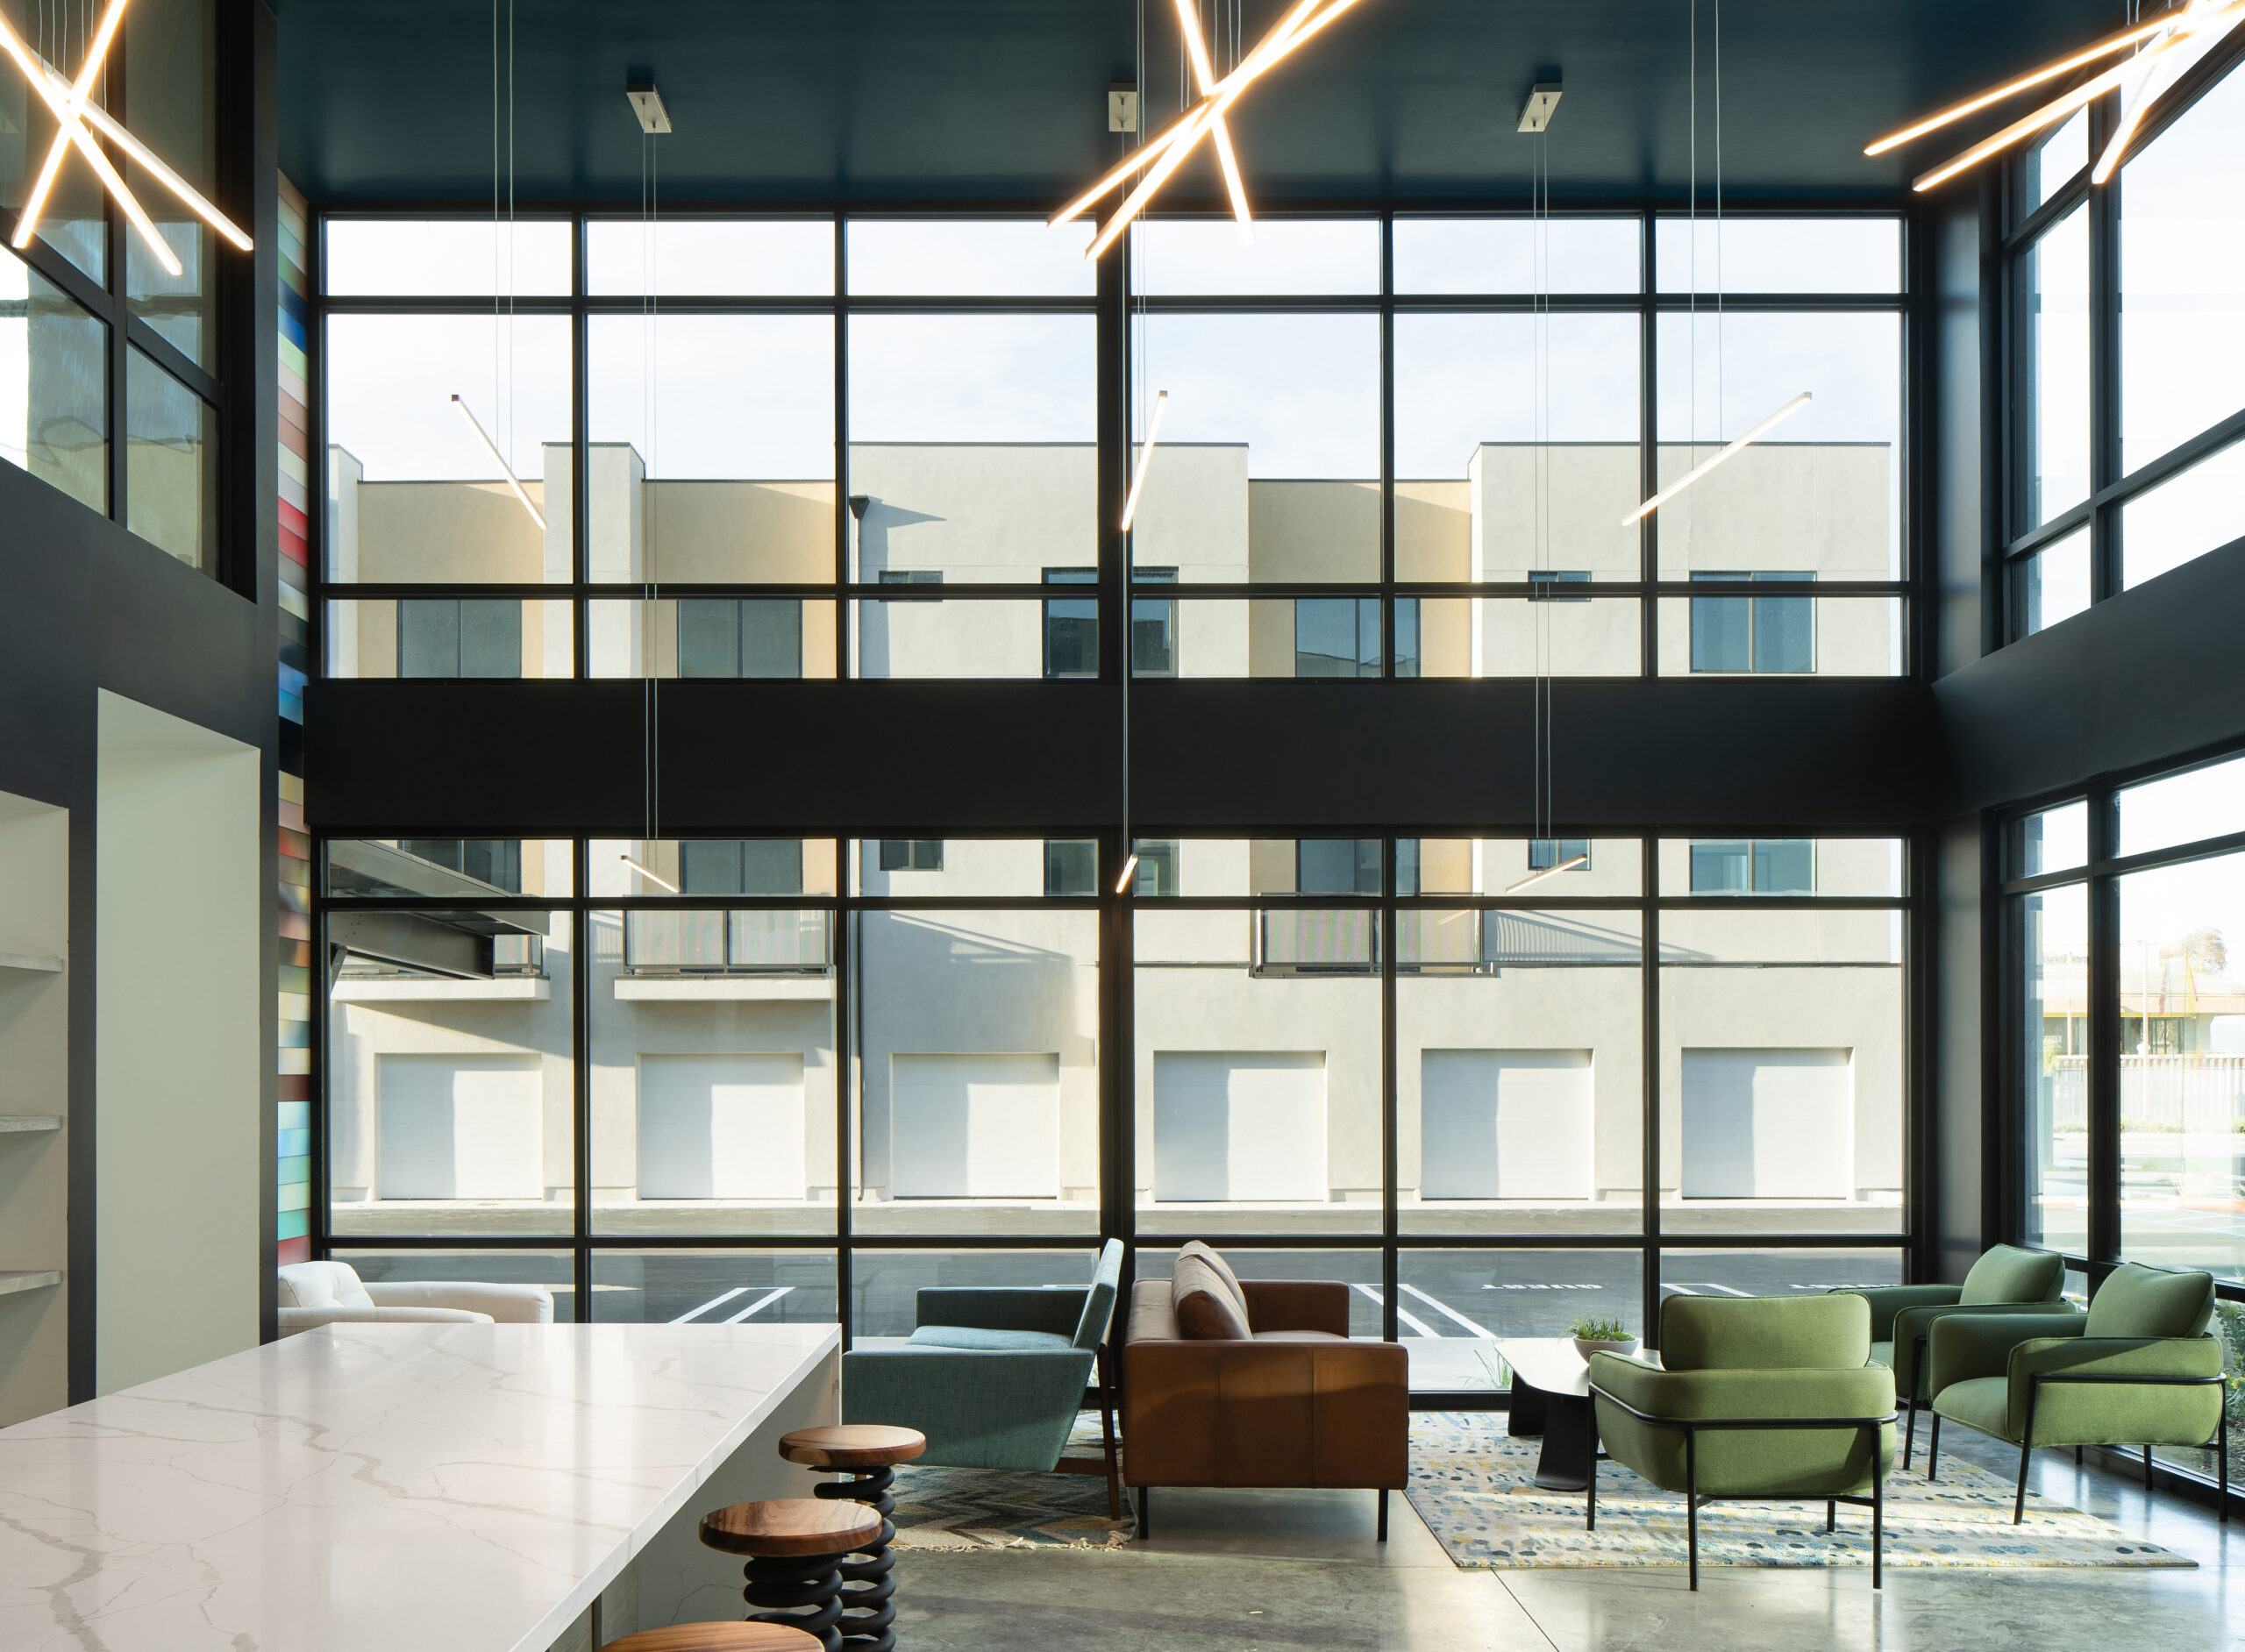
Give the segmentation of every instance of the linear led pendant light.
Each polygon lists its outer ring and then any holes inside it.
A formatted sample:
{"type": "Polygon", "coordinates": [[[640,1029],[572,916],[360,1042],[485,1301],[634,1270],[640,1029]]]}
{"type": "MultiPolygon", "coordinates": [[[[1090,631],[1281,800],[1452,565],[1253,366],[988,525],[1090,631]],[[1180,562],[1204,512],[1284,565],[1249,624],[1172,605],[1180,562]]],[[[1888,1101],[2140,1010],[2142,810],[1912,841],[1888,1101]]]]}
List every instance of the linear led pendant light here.
{"type": "Polygon", "coordinates": [[[1149,417],[1148,429],[1141,445],[1137,465],[1119,525],[1122,532],[1130,532],[1155,448],[1158,431],[1166,404],[1167,391],[1162,390],[1158,393],[1149,417]]]}
{"type": "MultiPolygon", "coordinates": [[[[1252,215],[1229,128],[1222,113],[1212,116],[1208,129],[1237,221],[1244,239],[1251,237],[1252,215]]],[[[1195,82],[1202,97],[1208,96],[1217,81],[1203,35],[1195,0],[1175,0],[1181,32],[1191,61],[1195,82]]]]}
{"type": "Polygon", "coordinates": [[[2127,61],[2098,75],[1914,180],[1914,190],[1926,191],[2042,130],[2134,77],[2140,77],[2118,126],[2099,155],[2091,176],[2099,185],[2108,181],[2152,104],[2185,71],[2245,21],[2245,0],[2190,0],[2188,4],[2101,39],[2086,47],[1867,145],[1865,155],[1880,154],[2023,91],[2113,54],[2139,47],[2127,61]]]}
{"type": "Polygon", "coordinates": [[[1504,892],[1507,895],[1520,892],[1559,874],[1587,865],[1590,858],[1586,853],[1573,857],[1548,867],[1533,872],[1527,877],[1507,887],[1504,892]]]}
{"type": "Polygon", "coordinates": [[[1770,431],[1813,402],[1813,393],[1805,390],[1714,455],[1650,498],[1621,520],[1621,526],[1627,528],[1669,502],[1770,431]]]}
{"type": "Polygon", "coordinates": [[[618,856],[624,864],[643,878],[674,894],[682,894],[680,885],[656,872],[628,854],[618,856]]]}
{"type": "Polygon", "coordinates": [[[167,273],[177,278],[184,268],[151,218],[87,128],[89,122],[234,246],[245,252],[253,249],[251,238],[89,97],[124,15],[127,0],[110,0],[89,44],[76,82],[68,80],[25,42],[0,11],[0,44],[52,112],[58,127],[41,170],[20,211],[12,245],[19,250],[29,246],[68,151],[76,147],[167,273]]]}
{"type": "Polygon", "coordinates": [[[460,395],[454,394],[451,398],[453,403],[500,470],[504,481],[542,532],[546,527],[545,519],[531,500],[514,473],[511,466],[460,395]]]}
{"type": "MultiPolygon", "coordinates": [[[[1145,174],[1090,242],[1086,256],[1097,259],[1144,209],[1152,196],[1201,142],[1217,129],[1226,113],[1251,84],[1357,4],[1357,0],[1297,0],[1295,4],[1229,75],[1205,86],[1201,101],[1060,210],[1048,222],[1054,227],[1077,219],[1144,168],[1145,174]]],[[[1199,45],[1198,26],[1187,26],[1184,32],[1189,42],[1199,45]]],[[[1234,196],[1235,210],[1244,212],[1244,184],[1234,196]]],[[[1228,134],[1217,141],[1220,161],[1229,148],[1228,134]]],[[[1206,49],[1194,53],[1196,71],[1206,49]]],[[[1180,18],[1190,13],[1180,5],[1180,18]]],[[[1233,182],[1228,167],[1227,185],[1233,182]]]]}

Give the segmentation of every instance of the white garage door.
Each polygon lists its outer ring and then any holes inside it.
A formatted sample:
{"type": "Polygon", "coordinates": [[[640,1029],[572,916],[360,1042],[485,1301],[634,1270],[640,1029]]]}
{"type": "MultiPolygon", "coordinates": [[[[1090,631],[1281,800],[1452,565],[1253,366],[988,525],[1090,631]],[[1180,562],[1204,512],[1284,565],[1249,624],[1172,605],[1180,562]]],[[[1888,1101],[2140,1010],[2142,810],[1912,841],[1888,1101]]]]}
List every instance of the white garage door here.
{"type": "Polygon", "coordinates": [[[800,1054],[641,1054],[638,1058],[638,1189],[641,1199],[732,1199],[801,1200],[806,1194],[803,1063],[800,1054]]]}
{"type": "Polygon", "coordinates": [[[1155,1197],[1158,1200],[1323,1202],[1328,1199],[1324,1052],[1156,1052],[1154,1057],[1155,1106],[1155,1197]]]}
{"type": "Polygon", "coordinates": [[[892,1185],[896,1197],[955,1198],[1058,1198],[1058,1057],[1050,1054],[898,1054],[892,1056],[892,1185]]]}
{"type": "Polygon", "coordinates": [[[1426,1050],[1422,1057],[1422,1197],[1429,1199],[1590,1199],[1593,1093],[1590,1050],[1426,1050]]]}
{"type": "Polygon", "coordinates": [[[393,1199],[540,1199],[544,1196],[541,1072],[538,1057],[384,1054],[377,1057],[377,1197],[393,1199]]]}
{"type": "Polygon", "coordinates": [[[1688,1049],[1682,1052],[1683,1103],[1682,1194],[1687,1198],[1848,1198],[1852,1182],[1851,1052],[1846,1050],[1688,1049]]]}

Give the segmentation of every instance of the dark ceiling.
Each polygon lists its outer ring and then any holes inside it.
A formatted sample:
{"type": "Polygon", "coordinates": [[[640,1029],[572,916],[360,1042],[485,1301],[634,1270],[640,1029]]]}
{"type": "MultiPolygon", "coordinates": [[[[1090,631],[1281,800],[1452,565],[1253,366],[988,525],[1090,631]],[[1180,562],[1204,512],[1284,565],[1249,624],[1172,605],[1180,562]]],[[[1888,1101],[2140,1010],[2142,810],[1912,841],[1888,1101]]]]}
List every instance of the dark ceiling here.
{"type": "MultiPolygon", "coordinates": [[[[665,201],[1055,203],[1115,153],[1105,126],[1105,85],[1133,74],[1138,0],[500,0],[513,6],[517,202],[637,202],[643,143],[622,91],[629,77],[656,80],[677,127],[659,146],[665,201]]],[[[1519,103],[1536,78],[1562,78],[1566,91],[1549,141],[1552,189],[1559,199],[1681,197],[1689,175],[1686,57],[1692,0],[1365,0],[1246,96],[1233,128],[1253,192],[1265,202],[1520,200],[1527,191],[1532,143],[1514,132],[1519,103]]],[[[1940,139],[1872,161],[1859,153],[1871,136],[2117,25],[2117,0],[1729,0],[1721,11],[1723,183],[1729,200],[1894,199],[1914,171],[1949,152],[1940,139]]],[[[283,170],[317,202],[489,201],[492,185],[493,20],[490,7],[454,0],[277,0],[283,170]]],[[[1145,0],[1149,94],[1155,119],[1177,99],[1179,40],[1171,4],[1145,0]]],[[[1713,184],[1714,0],[1699,0],[1701,180],[1713,184]]],[[[1279,15],[1286,0],[1239,0],[1250,43],[1279,15]]],[[[1187,173],[1179,203],[1213,190],[1213,175],[1187,173]]]]}

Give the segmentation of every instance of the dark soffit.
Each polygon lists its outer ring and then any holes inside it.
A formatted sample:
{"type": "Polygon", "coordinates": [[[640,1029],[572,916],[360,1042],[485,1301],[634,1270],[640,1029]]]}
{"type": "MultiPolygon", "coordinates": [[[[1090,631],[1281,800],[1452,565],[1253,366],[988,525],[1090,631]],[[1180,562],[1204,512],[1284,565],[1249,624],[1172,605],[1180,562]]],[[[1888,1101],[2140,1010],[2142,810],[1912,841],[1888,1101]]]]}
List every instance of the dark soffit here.
{"type": "MultiPolygon", "coordinates": [[[[643,142],[622,94],[627,78],[655,79],[678,127],[659,146],[663,199],[673,202],[980,203],[1014,207],[1054,204],[1116,153],[1104,122],[1104,86],[1134,72],[1137,0],[499,0],[502,34],[512,5],[517,202],[637,202],[643,142]]],[[[1566,92],[1549,143],[1552,191],[1558,199],[1682,198],[1690,173],[1686,56],[1693,0],[1367,0],[1242,103],[1234,126],[1254,190],[1268,201],[1451,201],[1525,195],[1532,144],[1514,131],[1521,98],[1536,78],[1562,77],[1566,92]]],[[[1732,0],[1722,7],[1724,186],[1729,201],[1895,200],[1914,172],[1948,152],[1939,141],[1874,160],[1859,153],[1870,137],[2118,25],[2108,0],[1732,0]]],[[[279,0],[281,164],[293,181],[322,204],[491,201],[493,166],[493,9],[450,0],[279,0]]],[[[1179,47],[1172,6],[1145,0],[1151,117],[1176,104],[1179,47]]],[[[1700,179],[1712,186],[1714,0],[1695,0],[1701,39],[1700,179]]],[[[1250,42],[1279,15],[1284,0],[1242,0],[1250,42]]],[[[1214,177],[1187,173],[1178,202],[1210,197],[1214,177]]]]}

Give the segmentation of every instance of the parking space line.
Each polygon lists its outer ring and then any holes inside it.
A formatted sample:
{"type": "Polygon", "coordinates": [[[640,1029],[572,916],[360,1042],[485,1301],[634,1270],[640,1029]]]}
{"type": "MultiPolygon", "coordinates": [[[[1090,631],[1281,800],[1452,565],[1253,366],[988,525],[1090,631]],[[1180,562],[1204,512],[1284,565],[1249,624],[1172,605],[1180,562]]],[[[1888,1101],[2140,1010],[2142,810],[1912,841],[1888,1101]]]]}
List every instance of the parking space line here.
{"type": "Polygon", "coordinates": [[[1750,1297],[1753,1293],[1717,1284],[1701,1282],[1690,1285],[1664,1283],[1662,1288],[1673,1293],[1698,1295],[1711,1292],[1742,1298],[1750,1297]]]}
{"type": "Polygon", "coordinates": [[[1410,1284],[1399,1282],[1400,1290],[1409,1293],[1432,1307],[1435,1310],[1465,1328],[1472,1336],[1493,1339],[1493,1332],[1449,1307],[1428,1292],[1410,1284]]]}
{"type": "Polygon", "coordinates": [[[738,1287],[726,1292],[668,1322],[674,1324],[685,1323],[745,1293],[749,1287],[738,1287]]]}
{"type": "Polygon", "coordinates": [[[795,1287],[778,1287],[722,1322],[728,1324],[735,1324],[745,1320],[773,1302],[788,1293],[795,1287]]]}
{"type": "MultiPolygon", "coordinates": [[[[1398,1307],[1397,1314],[1398,1321],[1422,1336],[1440,1340],[1441,1334],[1414,1315],[1398,1307]]],[[[1355,1288],[1365,1295],[1376,1304],[1385,1306],[1384,1300],[1379,1290],[1368,1285],[1358,1284],[1355,1288]]]]}

